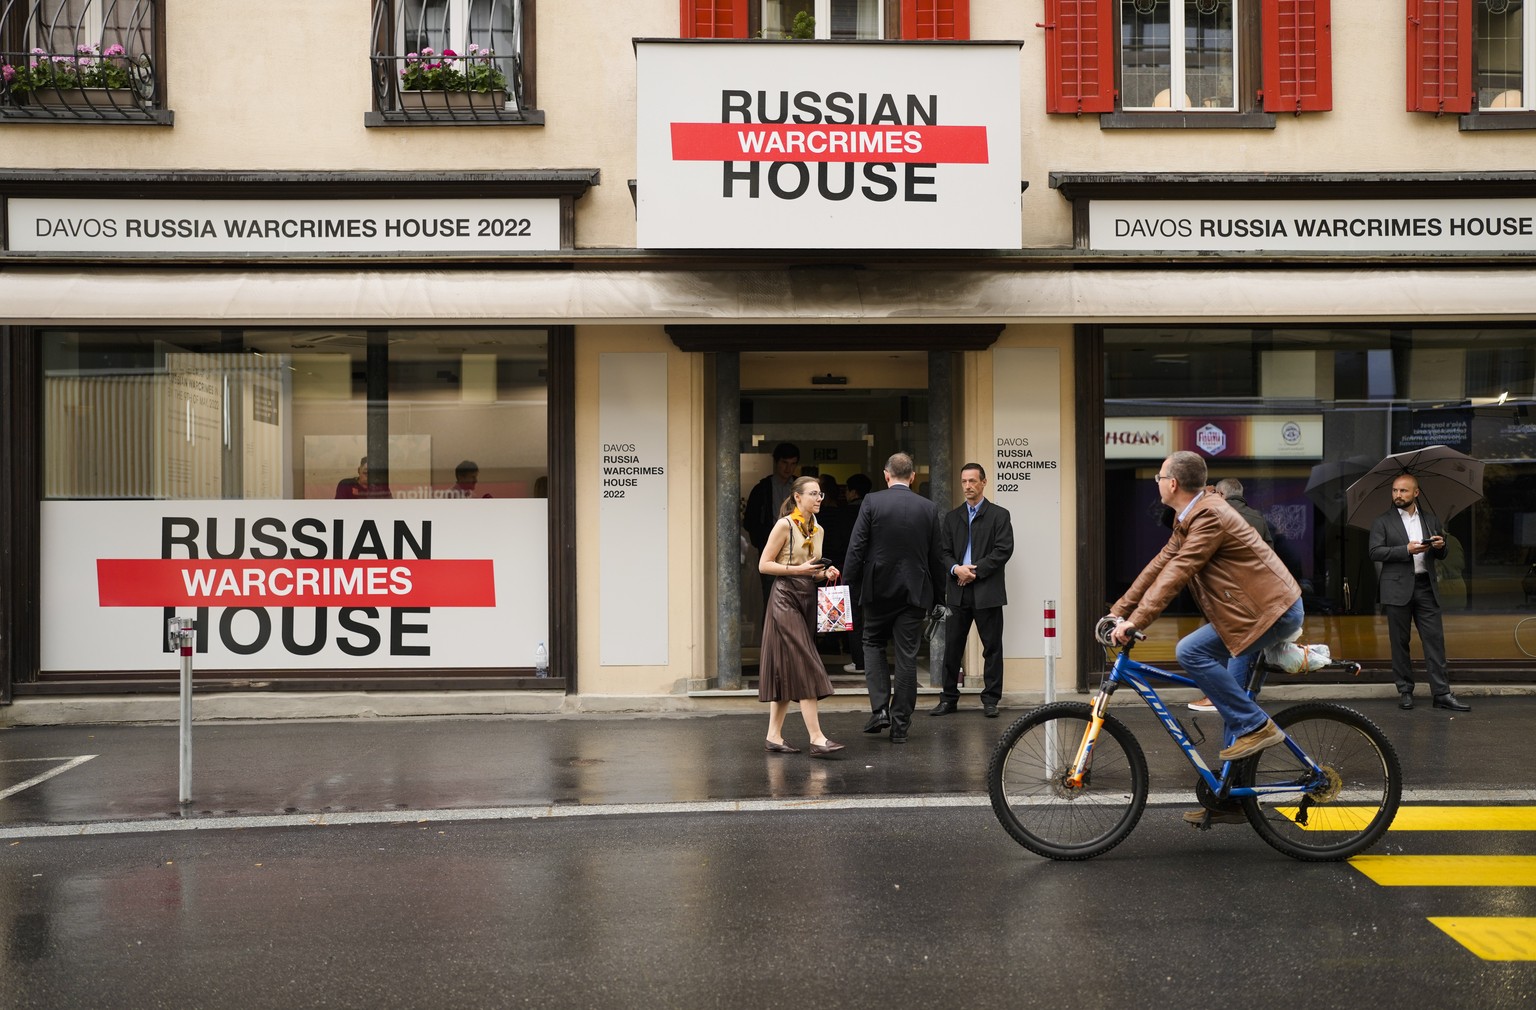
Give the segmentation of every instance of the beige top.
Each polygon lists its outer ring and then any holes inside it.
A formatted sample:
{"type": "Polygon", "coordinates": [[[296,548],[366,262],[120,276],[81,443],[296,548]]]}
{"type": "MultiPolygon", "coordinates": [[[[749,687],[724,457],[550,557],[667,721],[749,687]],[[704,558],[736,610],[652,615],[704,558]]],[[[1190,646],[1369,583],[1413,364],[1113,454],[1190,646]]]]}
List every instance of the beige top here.
{"type": "Polygon", "coordinates": [[[821,557],[824,530],[819,522],[813,529],[811,544],[808,550],[805,544],[805,540],[789,515],[784,516],[777,521],[787,526],[789,535],[785,546],[780,552],[776,562],[787,566],[803,564],[811,560],[821,557]]]}

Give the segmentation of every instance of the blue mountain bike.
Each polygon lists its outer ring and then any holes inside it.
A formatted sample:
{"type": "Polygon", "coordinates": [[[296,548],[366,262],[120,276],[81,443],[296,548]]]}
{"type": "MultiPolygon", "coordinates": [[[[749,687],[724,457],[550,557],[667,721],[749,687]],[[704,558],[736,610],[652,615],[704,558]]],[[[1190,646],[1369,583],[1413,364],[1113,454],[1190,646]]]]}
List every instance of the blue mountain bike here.
{"type": "MultiPolygon", "coordinates": [[[[1209,828],[1212,814],[1239,811],[1263,840],[1285,855],[1308,861],[1344,860],[1374,845],[1391,826],[1401,799],[1401,767],[1394,749],[1382,730],[1362,714],[1342,705],[1317,701],[1299,704],[1272,715],[1286,741],[1211,771],[1189,736],[1149,684],[1150,679],[1194,688],[1192,679],[1130,659],[1131,643],[1122,646],[1093,703],[1057,702],[1027,712],[1004,731],[990,760],[986,779],[994,812],[1011,837],[1036,854],[1059,860],[1084,860],[1107,852],[1126,838],[1138,823],[1149,795],[1147,758],[1131,730],[1107,711],[1112,697],[1123,684],[1132,688],[1149,707],[1198,775],[1194,792],[1207,813],[1197,827],[1209,828]]],[[[1255,663],[1246,689],[1254,697],[1273,668],[1261,659],[1255,663]]],[[[1114,621],[1106,618],[1095,629],[1095,639],[1110,648],[1114,621]]]]}

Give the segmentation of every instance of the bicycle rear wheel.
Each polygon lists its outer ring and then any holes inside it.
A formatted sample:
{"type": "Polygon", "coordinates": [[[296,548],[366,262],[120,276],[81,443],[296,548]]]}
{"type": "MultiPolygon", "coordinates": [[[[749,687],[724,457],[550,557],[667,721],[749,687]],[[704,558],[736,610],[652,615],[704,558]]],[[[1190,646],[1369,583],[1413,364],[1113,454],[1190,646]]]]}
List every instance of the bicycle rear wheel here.
{"type": "Polygon", "coordinates": [[[1059,860],[1084,860],[1108,851],[1129,835],[1142,815],[1148,793],[1148,775],[1144,753],[1128,728],[1117,719],[1106,715],[1082,786],[1069,785],[1066,778],[1091,719],[1092,706],[1078,702],[1059,702],[1028,711],[1005,730],[993,751],[986,776],[994,813],[1013,839],[1037,854],[1059,860]]]}
{"type": "Polygon", "coordinates": [[[1323,771],[1322,779],[1313,776],[1287,743],[1273,746],[1250,758],[1235,772],[1234,783],[1245,786],[1296,783],[1296,790],[1243,798],[1242,805],[1250,824],[1267,843],[1284,854],[1304,861],[1329,861],[1346,859],[1374,845],[1391,825],[1401,799],[1401,767],[1394,749],[1385,734],[1364,715],[1341,705],[1319,702],[1296,705],[1273,716],[1275,722],[1323,771]]]}

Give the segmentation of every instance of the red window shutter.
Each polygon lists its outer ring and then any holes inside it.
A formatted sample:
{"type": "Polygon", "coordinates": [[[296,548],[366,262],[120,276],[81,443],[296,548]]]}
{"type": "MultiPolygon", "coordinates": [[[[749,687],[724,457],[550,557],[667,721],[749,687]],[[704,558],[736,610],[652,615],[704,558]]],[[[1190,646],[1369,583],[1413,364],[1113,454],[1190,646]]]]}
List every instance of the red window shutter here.
{"type": "Polygon", "coordinates": [[[680,36],[684,38],[746,38],[748,34],[748,0],[680,0],[681,10],[680,36]]]}
{"type": "Polygon", "coordinates": [[[1046,21],[1038,26],[1046,31],[1047,112],[1070,114],[1113,112],[1115,98],[1114,75],[1114,37],[1113,0],[1046,0],[1046,21]]]}
{"type": "Polygon", "coordinates": [[[1263,69],[1264,109],[1269,112],[1293,113],[1331,110],[1331,24],[1329,0],[1272,0],[1262,5],[1263,69]]]}
{"type": "Polygon", "coordinates": [[[1472,0],[1408,0],[1407,61],[1407,107],[1409,111],[1435,113],[1470,113],[1472,105],[1472,0]]]}
{"type": "Polygon", "coordinates": [[[969,0],[901,0],[901,39],[969,39],[969,0]]]}

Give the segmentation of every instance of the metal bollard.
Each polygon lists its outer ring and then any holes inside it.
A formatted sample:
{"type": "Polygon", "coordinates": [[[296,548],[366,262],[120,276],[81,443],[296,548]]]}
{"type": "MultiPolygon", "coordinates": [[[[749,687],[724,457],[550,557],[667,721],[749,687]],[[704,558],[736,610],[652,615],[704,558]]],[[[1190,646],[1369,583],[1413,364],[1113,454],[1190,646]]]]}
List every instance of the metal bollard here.
{"type": "Polygon", "coordinates": [[[1047,599],[1044,603],[1044,654],[1045,668],[1044,701],[1048,704],[1055,700],[1055,658],[1059,653],[1059,642],[1056,625],[1056,601],[1047,599]]]}
{"type": "Polygon", "coordinates": [[[167,623],[167,638],[171,648],[179,650],[180,658],[180,689],[179,693],[180,709],[179,732],[179,804],[184,805],[191,803],[191,737],[192,715],[192,662],[196,624],[195,619],[187,617],[171,617],[167,623]]]}

